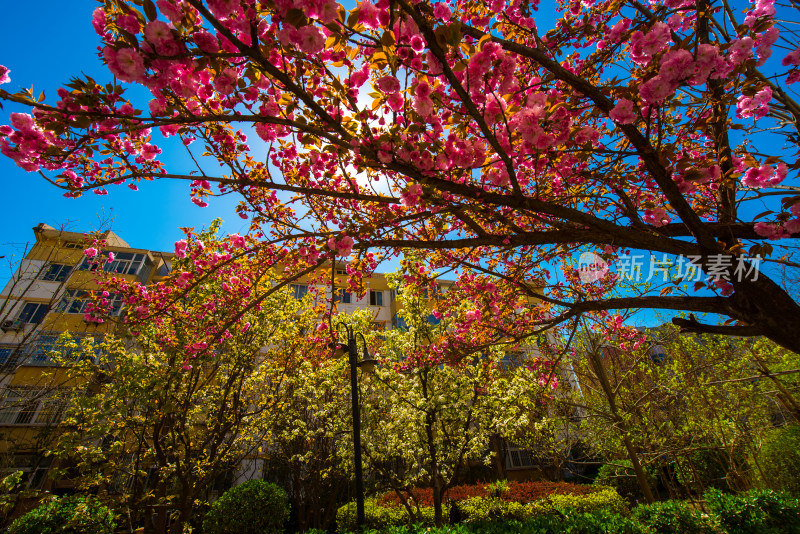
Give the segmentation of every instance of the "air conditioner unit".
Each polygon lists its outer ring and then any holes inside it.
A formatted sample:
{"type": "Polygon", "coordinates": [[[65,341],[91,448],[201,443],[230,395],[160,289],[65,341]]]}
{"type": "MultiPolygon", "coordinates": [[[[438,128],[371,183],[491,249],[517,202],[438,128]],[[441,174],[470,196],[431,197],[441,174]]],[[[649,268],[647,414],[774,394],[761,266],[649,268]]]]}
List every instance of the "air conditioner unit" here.
{"type": "Polygon", "coordinates": [[[24,324],[24,322],[20,320],[6,320],[0,323],[0,327],[4,332],[15,331],[15,332],[21,330],[24,324]]]}

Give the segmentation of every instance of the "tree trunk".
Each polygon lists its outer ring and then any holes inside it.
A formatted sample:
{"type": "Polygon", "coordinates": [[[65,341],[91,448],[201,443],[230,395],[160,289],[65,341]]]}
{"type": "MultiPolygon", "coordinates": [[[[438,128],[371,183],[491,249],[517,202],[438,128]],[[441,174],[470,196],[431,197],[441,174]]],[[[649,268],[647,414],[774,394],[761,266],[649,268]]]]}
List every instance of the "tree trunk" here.
{"type": "Polygon", "coordinates": [[[634,446],[630,439],[624,419],[620,416],[617,408],[613,391],[610,384],[604,367],[598,356],[596,347],[591,347],[588,354],[596,375],[601,384],[601,388],[609,405],[609,409],[620,432],[622,440],[632,465],[641,490],[646,502],[651,503],[655,502],[655,498],[651,489],[645,473],[640,463],[634,446]]]}

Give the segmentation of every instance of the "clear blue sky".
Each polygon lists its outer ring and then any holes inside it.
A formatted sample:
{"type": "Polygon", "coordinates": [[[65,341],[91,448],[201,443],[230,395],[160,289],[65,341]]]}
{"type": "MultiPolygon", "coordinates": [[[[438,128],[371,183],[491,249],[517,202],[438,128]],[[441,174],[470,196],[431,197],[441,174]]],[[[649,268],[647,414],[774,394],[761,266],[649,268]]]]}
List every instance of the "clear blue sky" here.
{"type": "MultiPolygon", "coordinates": [[[[178,227],[205,226],[216,217],[222,217],[226,223],[222,230],[229,233],[246,230],[247,223],[233,212],[237,200],[233,197],[213,198],[208,208],[199,208],[190,202],[188,183],[157,182],[144,184],[137,193],[125,187],[110,187],[108,196],[100,196],[90,193],[78,199],[63,198],[61,191],[47,183],[38,174],[24,172],[5,157],[0,157],[0,183],[2,190],[0,201],[0,254],[0,265],[5,265],[13,256],[18,260],[24,249],[25,243],[34,241],[32,228],[41,222],[75,231],[87,231],[97,228],[101,220],[113,217],[112,229],[134,247],[172,251],[174,242],[183,235],[178,227]]],[[[82,72],[100,81],[109,81],[112,77],[97,57],[98,38],[91,25],[91,13],[99,4],[90,0],[42,0],[33,7],[25,3],[3,2],[0,24],[0,63],[10,69],[11,83],[2,85],[4,90],[14,92],[23,87],[33,87],[37,94],[43,90],[52,103],[57,88],[82,72]]],[[[25,109],[6,104],[0,114],[0,124],[8,124],[9,113],[25,109]]],[[[8,270],[0,267],[0,280],[6,278],[8,270]]],[[[169,165],[171,155],[165,152],[164,160],[169,165]]]]}

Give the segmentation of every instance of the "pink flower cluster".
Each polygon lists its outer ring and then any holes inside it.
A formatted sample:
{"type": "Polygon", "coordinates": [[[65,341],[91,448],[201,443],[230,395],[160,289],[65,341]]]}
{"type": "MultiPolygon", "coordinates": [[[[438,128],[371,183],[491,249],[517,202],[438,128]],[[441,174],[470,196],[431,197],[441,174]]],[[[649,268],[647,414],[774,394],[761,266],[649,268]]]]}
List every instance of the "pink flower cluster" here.
{"type": "Polygon", "coordinates": [[[333,237],[329,238],[327,242],[328,248],[340,256],[347,257],[351,255],[354,244],[353,238],[347,235],[343,235],[341,239],[337,240],[333,237]]]}
{"type": "Polygon", "coordinates": [[[751,167],[746,171],[742,180],[742,184],[747,187],[759,188],[778,185],[786,178],[789,169],[785,163],[781,162],[774,168],[766,164],[759,167],[751,167]]]}
{"type": "Polygon", "coordinates": [[[642,65],[648,64],[652,57],[669,46],[671,42],[671,36],[669,26],[662,22],[656,22],[646,35],[641,31],[637,31],[631,36],[630,43],[630,57],[633,62],[642,65]]]}
{"type": "Polygon", "coordinates": [[[418,204],[419,200],[422,195],[422,189],[421,184],[411,184],[405,192],[401,193],[401,202],[404,206],[408,207],[412,207],[418,204]]]}
{"type": "Polygon", "coordinates": [[[756,0],[756,3],[753,9],[748,12],[744,20],[744,24],[752,28],[760,18],[772,18],[776,12],[774,5],[774,0],[756,0]]]}
{"type": "Polygon", "coordinates": [[[657,227],[663,226],[671,221],[671,219],[668,215],[666,209],[661,207],[650,209],[646,209],[642,218],[644,222],[651,224],[657,227]]]}
{"type": "Polygon", "coordinates": [[[0,126],[0,152],[14,161],[20,167],[27,171],[38,171],[40,167],[53,168],[53,166],[46,163],[43,157],[47,150],[54,142],[52,134],[43,132],[36,124],[30,115],[22,113],[10,113],[11,127],[6,125],[0,126]]]}
{"type": "Polygon", "coordinates": [[[620,99],[615,106],[609,113],[610,118],[619,124],[631,124],[635,122],[639,116],[634,108],[634,104],[632,101],[625,99],[620,99]]]}
{"type": "Polygon", "coordinates": [[[8,74],[9,74],[10,70],[6,67],[2,65],[0,65],[0,84],[10,83],[10,78],[8,74]]]}
{"type": "Polygon", "coordinates": [[[696,59],[690,51],[682,49],[674,50],[665,53],[661,59],[658,75],[652,78],[640,86],[639,91],[641,97],[646,103],[658,105],[675,92],[681,84],[686,83],[693,85],[699,85],[705,83],[709,78],[714,79],[723,78],[729,74],[732,69],[719,52],[716,46],[708,44],[701,44],[698,48],[696,59]]]}
{"type": "Polygon", "coordinates": [[[296,28],[290,24],[286,24],[281,30],[277,32],[277,36],[281,43],[285,45],[292,45],[301,51],[308,54],[318,53],[323,50],[325,42],[325,36],[319,28],[313,25],[307,25],[300,28],[296,28]]]}
{"type": "Polygon", "coordinates": [[[769,113],[769,109],[768,104],[772,98],[772,89],[768,86],[766,86],[756,93],[753,97],[749,97],[742,95],[737,102],[737,117],[742,118],[754,117],[756,119],[764,117],[769,113]]]}

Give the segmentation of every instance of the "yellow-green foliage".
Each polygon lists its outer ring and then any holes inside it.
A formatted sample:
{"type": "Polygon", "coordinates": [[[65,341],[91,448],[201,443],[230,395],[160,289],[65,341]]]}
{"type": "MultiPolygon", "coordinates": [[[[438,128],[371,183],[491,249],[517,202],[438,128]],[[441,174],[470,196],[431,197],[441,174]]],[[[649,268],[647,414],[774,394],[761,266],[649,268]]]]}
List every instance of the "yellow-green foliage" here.
{"type": "Polygon", "coordinates": [[[467,522],[474,522],[500,519],[509,520],[513,519],[520,520],[530,518],[532,514],[528,505],[515,502],[506,501],[495,497],[473,497],[457,503],[467,522]]]}
{"type": "MultiPolygon", "coordinates": [[[[432,507],[420,507],[417,517],[411,518],[404,507],[387,507],[378,505],[374,499],[365,499],[365,524],[367,528],[373,529],[412,524],[419,524],[430,526],[434,525],[434,512],[432,507]]],[[[356,529],[356,502],[351,502],[337,509],[337,525],[340,532],[354,530],[356,529]]]]}
{"type": "Polygon", "coordinates": [[[585,495],[551,495],[528,505],[535,514],[545,514],[554,512],[556,510],[573,509],[579,512],[592,512],[600,510],[604,510],[615,513],[627,515],[629,511],[626,502],[614,488],[602,488],[595,492],[585,495]]]}
{"type": "MultiPolygon", "coordinates": [[[[588,513],[603,511],[615,514],[628,515],[629,511],[625,500],[612,488],[607,487],[586,495],[551,495],[531,503],[524,503],[507,501],[497,497],[473,497],[459,501],[455,504],[459,509],[465,522],[474,523],[498,520],[525,520],[540,516],[560,513],[567,510],[572,510],[579,513],[588,513]]],[[[368,528],[376,529],[411,524],[434,525],[434,514],[432,507],[420,507],[417,517],[411,518],[403,506],[392,507],[378,506],[373,498],[365,501],[365,521],[368,528]]],[[[356,506],[353,501],[337,510],[337,521],[340,531],[354,530],[356,526],[356,506]]],[[[445,508],[445,514],[450,512],[445,508]]]]}

